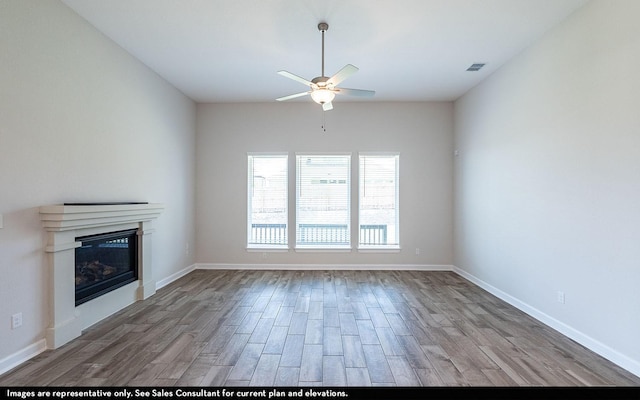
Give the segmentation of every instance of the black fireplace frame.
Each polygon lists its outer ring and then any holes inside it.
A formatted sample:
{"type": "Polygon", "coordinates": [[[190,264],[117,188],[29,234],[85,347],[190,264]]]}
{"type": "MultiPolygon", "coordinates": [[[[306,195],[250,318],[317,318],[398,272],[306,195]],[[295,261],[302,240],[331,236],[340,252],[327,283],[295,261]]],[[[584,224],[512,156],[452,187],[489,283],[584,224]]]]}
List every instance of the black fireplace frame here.
{"type": "Polygon", "coordinates": [[[77,306],[94,299],[116,289],[138,280],[139,275],[138,271],[139,267],[138,242],[138,229],[125,230],[85,236],[77,237],[76,241],[83,243],[82,247],[76,248],[76,262],[77,264],[78,251],[81,251],[85,245],[98,242],[102,243],[109,240],[124,238],[129,238],[128,243],[128,252],[130,270],[125,273],[121,273],[113,277],[102,280],[96,283],[80,289],[76,288],[75,295],[75,305],[77,306]]]}

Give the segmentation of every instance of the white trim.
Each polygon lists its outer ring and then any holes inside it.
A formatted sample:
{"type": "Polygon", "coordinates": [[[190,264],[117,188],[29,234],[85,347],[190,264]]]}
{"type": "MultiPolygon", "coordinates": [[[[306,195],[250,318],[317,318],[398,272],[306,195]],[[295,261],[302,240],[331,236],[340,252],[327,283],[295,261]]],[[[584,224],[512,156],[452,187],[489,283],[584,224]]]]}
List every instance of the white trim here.
{"type": "Polygon", "coordinates": [[[5,373],[47,350],[46,341],[45,339],[41,339],[36,342],[0,360],[0,375],[5,373]]]}
{"type": "Polygon", "coordinates": [[[246,264],[224,263],[196,263],[194,269],[209,270],[371,270],[426,271],[453,271],[453,265],[448,265],[409,264],[298,264],[246,264]]]}
{"type": "MultiPolygon", "coordinates": [[[[18,366],[47,350],[47,344],[45,339],[42,339],[32,344],[0,360],[0,375],[1,375],[18,366]]],[[[156,290],[168,285],[191,272],[195,270],[197,265],[193,264],[163,279],[156,282],[156,290]]]]}
{"type": "Polygon", "coordinates": [[[400,151],[360,151],[356,153],[358,154],[358,156],[362,155],[367,156],[400,156],[400,151]]]}
{"type": "Polygon", "coordinates": [[[320,151],[300,151],[298,152],[294,152],[295,157],[296,156],[326,156],[344,156],[346,155],[353,156],[354,153],[350,151],[326,151],[328,152],[320,151]]]}
{"type": "Polygon", "coordinates": [[[195,270],[196,268],[196,264],[193,264],[165,278],[161,280],[156,282],[156,290],[168,285],[173,282],[195,270]]]}
{"type": "Polygon", "coordinates": [[[247,252],[289,252],[290,249],[289,249],[288,245],[280,245],[282,246],[276,245],[269,246],[267,245],[256,245],[254,246],[248,246],[246,249],[247,252]]]}
{"type": "Polygon", "coordinates": [[[391,246],[382,247],[382,246],[377,247],[373,246],[369,247],[360,247],[356,250],[361,253],[399,253],[401,252],[401,248],[399,246],[395,246],[391,245],[391,246]]]}
{"type": "Polygon", "coordinates": [[[274,156],[274,157],[279,156],[287,156],[288,158],[289,153],[288,151],[262,152],[256,152],[248,151],[250,152],[246,152],[247,156],[274,156]]]}
{"type": "Polygon", "coordinates": [[[69,231],[121,224],[132,223],[138,223],[155,219],[160,215],[164,208],[164,204],[145,203],[143,204],[127,204],[71,206],[67,205],[56,205],[42,206],[39,208],[40,216],[44,229],[49,232],[58,232],[69,231]]]}
{"type": "Polygon", "coordinates": [[[352,247],[333,247],[313,246],[305,246],[299,247],[294,248],[295,252],[302,252],[300,253],[309,252],[322,252],[329,253],[333,252],[342,253],[348,253],[352,251],[352,247]]]}
{"type": "Polygon", "coordinates": [[[456,266],[452,266],[454,272],[478,286],[543,323],[584,346],[628,371],[640,377],[640,361],[631,358],[594,339],[589,336],[535,308],[485,282],[480,279],[456,266]]]}
{"type": "MultiPolygon", "coordinates": [[[[155,287],[159,289],[197,269],[204,270],[223,270],[227,269],[238,270],[376,270],[443,271],[452,271],[476,285],[549,326],[630,372],[640,377],[640,362],[624,355],[613,349],[534,308],[512,296],[483,281],[454,265],[396,264],[255,264],[196,263],[157,282],[155,287]]],[[[47,350],[46,341],[42,339],[0,360],[0,375],[16,367],[47,350]]]]}

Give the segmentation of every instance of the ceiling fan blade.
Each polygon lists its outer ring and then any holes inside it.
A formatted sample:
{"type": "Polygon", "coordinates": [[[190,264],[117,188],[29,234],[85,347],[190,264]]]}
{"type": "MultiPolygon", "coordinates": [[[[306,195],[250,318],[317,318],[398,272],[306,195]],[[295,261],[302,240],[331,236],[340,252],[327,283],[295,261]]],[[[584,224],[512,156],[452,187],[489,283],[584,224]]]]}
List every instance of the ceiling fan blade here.
{"type": "Polygon", "coordinates": [[[312,87],[314,84],[312,82],[305,79],[301,77],[291,73],[287,71],[282,70],[277,73],[283,76],[299,82],[306,85],[312,87]]]}
{"type": "Polygon", "coordinates": [[[370,97],[374,96],[375,92],[376,91],[368,90],[355,89],[341,88],[334,88],[334,92],[341,94],[354,96],[365,97],[370,97]]]}
{"type": "Polygon", "coordinates": [[[347,64],[327,81],[327,84],[336,85],[343,81],[358,71],[358,68],[350,64],[347,64]]]}
{"type": "Polygon", "coordinates": [[[332,103],[331,102],[327,102],[322,104],[323,111],[328,111],[333,109],[332,103]]]}
{"type": "Polygon", "coordinates": [[[294,94],[282,97],[275,99],[278,101],[283,101],[295,98],[304,96],[310,93],[311,92],[303,92],[295,94],[294,94]]]}

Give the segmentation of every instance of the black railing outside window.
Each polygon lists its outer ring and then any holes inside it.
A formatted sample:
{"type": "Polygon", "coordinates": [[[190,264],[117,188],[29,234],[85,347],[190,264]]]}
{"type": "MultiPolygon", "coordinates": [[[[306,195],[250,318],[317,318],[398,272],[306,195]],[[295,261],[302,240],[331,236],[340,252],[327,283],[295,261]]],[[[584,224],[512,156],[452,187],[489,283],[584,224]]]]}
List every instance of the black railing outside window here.
{"type": "MultiPolygon", "coordinates": [[[[298,224],[298,244],[305,245],[348,245],[350,233],[346,224],[298,224]]],[[[287,244],[287,228],[286,224],[251,224],[251,239],[250,244],[266,244],[268,245],[287,244]]],[[[383,245],[387,244],[387,225],[360,225],[360,244],[365,245],[383,245]]]]}
{"type": "Polygon", "coordinates": [[[287,244],[287,228],[286,224],[252,224],[251,229],[251,239],[250,244],[287,244]]]}
{"type": "Polygon", "coordinates": [[[387,225],[360,225],[360,245],[380,245],[387,244],[387,225]]]}
{"type": "Polygon", "coordinates": [[[298,244],[307,245],[348,245],[350,236],[348,230],[348,226],[345,224],[298,224],[298,233],[299,235],[298,244]]]}

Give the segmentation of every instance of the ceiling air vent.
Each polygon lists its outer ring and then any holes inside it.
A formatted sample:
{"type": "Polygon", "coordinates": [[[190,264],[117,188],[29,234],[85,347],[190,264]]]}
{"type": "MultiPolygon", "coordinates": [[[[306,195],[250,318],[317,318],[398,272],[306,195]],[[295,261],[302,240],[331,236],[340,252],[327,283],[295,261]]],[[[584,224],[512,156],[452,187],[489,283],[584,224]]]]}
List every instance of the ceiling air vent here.
{"type": "Polygon", "coordinates": [[[468,67],[466,71],[471,71],[473,72],[478,71],[483,67],[486,65],[483,63],[474,63],[469,68],[468,67]]]}

